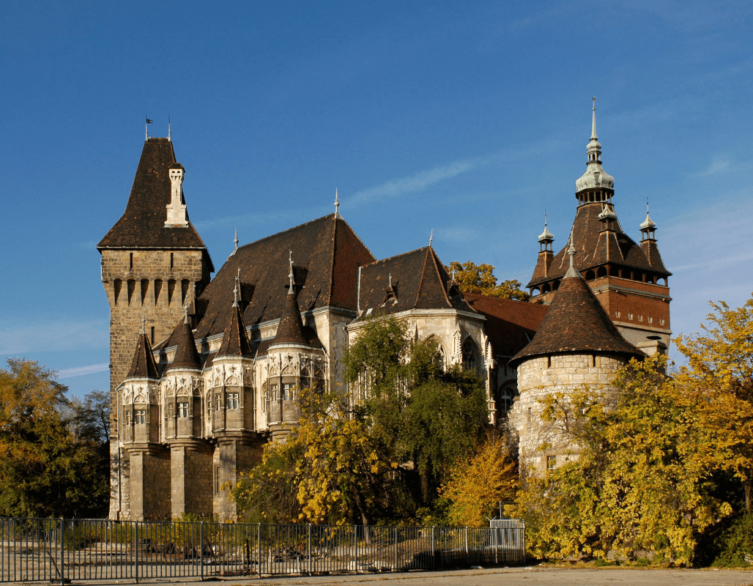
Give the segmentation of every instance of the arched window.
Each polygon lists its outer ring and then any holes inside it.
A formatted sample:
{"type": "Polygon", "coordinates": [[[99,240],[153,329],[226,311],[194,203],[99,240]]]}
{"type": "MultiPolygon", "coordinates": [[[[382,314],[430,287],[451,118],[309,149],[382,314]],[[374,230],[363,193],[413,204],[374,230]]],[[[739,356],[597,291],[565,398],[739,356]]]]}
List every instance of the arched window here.
{"type": "Polygon", "coordinates": [[[470,336],[463,343],[462,347],[463,365],[465,369],[475,371],[478,367],[478,353],[476,344],[470,336]]]}
{"type": "Polygon", "coordinates": [[[495,400],[498,418],[506,417],[512,407],[516,392],[514,388],[510,387],[507,387],[497,390],[495,400]]]}

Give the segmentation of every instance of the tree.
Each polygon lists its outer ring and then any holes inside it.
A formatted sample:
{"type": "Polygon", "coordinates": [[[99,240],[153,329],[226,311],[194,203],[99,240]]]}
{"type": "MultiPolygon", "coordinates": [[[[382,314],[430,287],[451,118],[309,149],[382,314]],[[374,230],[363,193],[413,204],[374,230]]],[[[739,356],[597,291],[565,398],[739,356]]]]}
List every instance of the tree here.
{"type": "Polygon", "coordinates": [[[56,381],[54,373],[35,362],[19,359],[8,359],[8,370],[0,369],[0,514],[8,516],[96,516],[101,514],[109,496],[107,480],[106,454],[101,451],[102,444],[93,438],[78,436],[73,432],[84,425],[77,420],[66,396],[67,388],[56,381]]]}
{"type": "Polygon", "coordinates": [[[618,374],[614,384],[621,391],[615,406],[584,389],[567,397],[551,397],[545,406],[544,418],[561,418],[569,401],[570,419],[580,418],[579,424],[569,426],[582,451],[576,460],[550,472],[546,478],[529,478],[519,496],[515,511],[527,520],[528,542],[535,555],[546,557],[592,556],[605,557],[612,549],[628,556],[639,550],[650,550],[678,564],[691,564],[698,541],[703,531],[731,511],[729,504],[714,498],[712,470],[708,464],[710,450],[707,433],[698,424],[698,412],[682,386],[664,375],[666,358],[655,356],[642,361],[634,360],[618,374]]]}
{"type": "Polygon", "coordinates": [[[725,302],[711,303],[713,311],[707,317],[708,325],[701,325],[702,333],[691,336],[679,336],[675,341],[678,348],[687,359],[688,364],[680,369],[677,375],[678,379],[699,409],[699,423],[705,430],[716,450],[709,454],[710,463],[722,470],[731,471],[743,488],[746,512],[751,513],[753,494],[753,297],[741,307],[732,310],[725,302]]]}
{"type": "Polygon", "coordinates": [[[500,502],[513,499],[518,485],[517,465],[508,445],[501,437],[490,435],[485,442],[478,447],[471,459],[458,459],[449,474],[447,482],[443,485],[440,492],[441,496],[449,501],[448,519],[451,524],[475,527],[488,526],[489,519],[493,518],[500,502]]]}
{"type": "Polygon", "coordinates": [[[521,283],[517,280],[505,280],[499,284],[493,273],[495,266],[485,263],[477,265],[470,260],[464,263],[456,261],[451,262],[449,266],[445,267],[447,271],[454,274],[454,278],[462,292],[476,293],[504,299],[513,299],[525,301],[529,299],[530,295],[521,289],[521,283]]]}

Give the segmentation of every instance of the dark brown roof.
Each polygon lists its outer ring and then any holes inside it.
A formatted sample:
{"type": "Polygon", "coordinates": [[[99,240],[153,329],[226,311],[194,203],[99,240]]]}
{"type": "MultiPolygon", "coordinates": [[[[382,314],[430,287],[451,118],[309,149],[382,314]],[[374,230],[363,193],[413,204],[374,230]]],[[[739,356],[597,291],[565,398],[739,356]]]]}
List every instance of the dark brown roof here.
{"type": "Polygon", "coordinates": [[[486,333],[491,343],[494,355],[512,357],[526,346],[533,338],[548,310],[548,306],[513,300],[503,299],[472,293],[463,293],[466,302],[474,309],[486,317],[486,333]]]}
{"type": "Polygon", "coordinates": [[[660,272],[664,271],[667,275],[671,275],[666,269],[658,249],[658,246],[655,240],[645,240],[641,243],[641,247],[652,268],[660,272]]]}
{"type": "Polygon", "coordinates": [[[288,251],[292,250],[296,266],[306,268],[298,282],[305,287],[298,293],[298,303],[302,312],[328,306],[356,311],[357,267],[374,261],[374,257],[344,220],[329,215],[241,247],[229,258],[201,295],[199,304],[206,308],[197,327],[197,339],[223,332],[232,303],[236,275],[239,268],[243,294],[241,304],[245,324],[250,325],[281,318],[286,301],[287,291],[280,277],[288,274],[288,251]]]}
{"type": "MultiPolygon", "coordinates": [[[[652,264],[639,245],[623,232],[618,221],[612,222],[612,230],[603,230],[604,225],[597,217],[602,211],[602,203],[589,203],[578,206],[573,226],[573,240],[577,252],[574,258],[575,268],[581,272],[608,263],[615,266],[627,267],[666,276],[671,275],[662,264],[652,264]]],[[[551,280],[562,278],[569,267],[569,258],[566,252],[567,244],[557,254],[549,267],[548,274],[544,274],[542,263],[538,263],[528,287],[532,287],[551,280]]]]}
{"type": "Polygon", "coordinates": [[[432,247],[426,247],[366,265],[361,269],[359,299],[359,309],[370,316],[373,312],[384,313],[395,313],[413,309],[455,309],[473,312],[460,294],[449,295],[450,278],[432,247]],[[389,284],[391,275],[392,282],[391,291],[389,284]]]}
{"type": "Polygon", "coordinates": [[[145,142],[125,212],[98,245],[98,249],[118,248],[197,249],[207,250],[204,243],[191,223],[185,228],[165,228],[164,223],[167,218],[166,206],[171,202],[171,183],[169,177],[169,168],[177,166],[172,142],[165,138],[150,138],[145,142]]]}
{"type": "Polygon", "coordinates": [[[158,379],[157,365],[154,359],[150,342],[146,334],[143,333],[139,335],[136,350],[131,367],[126,378],[141,378],[158,379]]]}
{"type": "Polygon", "coordinates": [[[229,315],[229,320],[225,328],[221,346],[216,354],[217,357],[224,356],[253,357],[246,331],[240,311],[240,307],[232,306],[229,315]]]}
{"type": "Polygon", "coordinates": [[[297,296],[293,290],[286,295],[286,302],[275,337],[270,345],[281,344],[290,344],[307,345],[308,341],[304,333],[304,328],[297,300],[297,296]]]}
{"type": "Polygon", "coordinates": [[[170,345],[177,345],[174,360],[168,365],[166,370],[179,369],[201,369],[201,361],[197,351],[194,337],[190,325],[183,319],[175,329],[170,338],[170,345]]]}
{"type": "Polygon", "coordinates": [[[546,314],[541,322],[540,326],[533,339],[528,345],[515,355],[510,364],[517,363],[526,358],[567,353],[606,353],[640,357],[644,355],[624,339],[607,315],[588,285],[581,277],[577,276],[563,279],[546,314]]]}

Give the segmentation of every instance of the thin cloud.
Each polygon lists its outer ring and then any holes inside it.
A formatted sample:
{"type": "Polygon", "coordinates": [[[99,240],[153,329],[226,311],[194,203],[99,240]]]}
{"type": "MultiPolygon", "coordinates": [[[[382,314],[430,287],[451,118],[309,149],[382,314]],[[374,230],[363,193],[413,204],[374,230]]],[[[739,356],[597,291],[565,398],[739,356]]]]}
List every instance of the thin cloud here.
{"type": "Polygon", "coordinates": [[[87,375],[107,371],[109,370],[109,363],[101,363],[85,366],[65,369],[58,371],[58,379],[64,379],[87,375]]]}
{"type": "Polygon", "coordinates": [[[378,201],[398,196],[403,194],[421,191],[432,185],[444,180],[455,177],[471,170],[484,163],[480,160],[462,160],[453,162],[447,165],[436,167],[430,170],[422,171],[410,176],[388,181],[382,184],[356,193],[343,204],[350,206],[357,204],[378,201]]]}
{"type": "Polygon", "coordinates": [[[714,175],[723,172],[732,170],[732,164],[730,160],[717,156],[712,161],[708,168],[703,171],[693,175],[695,177],[702,177],[714,175]]]}
{"type": "Polygon", "coordinates": [[[43,321],[36,323],[8,323],[9,319],[0,330],[0,355],[14,355],[18,356],[30,352],[70,350],[79,349],[96,349],[109,347],[109,331],[107,321],[43,321]]]}

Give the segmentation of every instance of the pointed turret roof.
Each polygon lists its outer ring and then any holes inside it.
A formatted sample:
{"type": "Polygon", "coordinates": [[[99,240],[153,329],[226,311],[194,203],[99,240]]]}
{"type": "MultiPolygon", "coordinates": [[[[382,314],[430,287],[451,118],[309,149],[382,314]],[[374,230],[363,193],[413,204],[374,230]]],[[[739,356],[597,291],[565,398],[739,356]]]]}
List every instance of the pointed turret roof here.
{"type": "Polygon", "coordinates": [[[187,310],[184,318],[174,331],[170,337],[170,345],[177,345],[174,360],[168,365],[167,370],[182,369],[201,369],[201,361],[196,346],[195,341],[189,321],[187,310]]]}
{"type": "Polygon", "coordinates": [[[126,378],[140,378],[159,379],[156,363],[154,359],[150,342],[148,336],[142,331],[138,339],[135,353],[133,358],[131,367],[126,378]]]}
{"type": "MultiPolygon", "coordinates": [[[[623,338],[606,313],[588,285],[574,267],[572,261],[567,272],[555,294],[554,298],[532,341],[513,357],[509,365],[515,365],[527,358],[550,355],[574,353],[594,353],[617,354],[629,357],[643,357],[642,353],[623,338]]],[[[572,242],[568,250],[571,261],[576,251],[572,242]]]]}
{"type": "Polygon", "coordinates": [[[176,161],[172,142],[166,138],[148,138],[144,144],[125,212],[98,245],[98,249],[124,248],[171,249],[201,249],[206,250],[206,246],[189,220],[187,227],[166,228],[167,207],[171,200],[171,182],[169,176],[169,168],[183,168],[176,161]]]}
{"type": "Polygon", "coordinates": [[[239,288],[238,279],[236,279],[235,300],[231,309],[226,327],[225,328],[221,345],[214,358],[226,356],[252,358],[253,354],[251,350],[242,316],[238,302],[238,292],[239,288]]]}
{"type": "Polygon", "coordinates": [[[299,287],[296,285],[292,253],[291,251],[289,254],[289,277],[288,292],[286,296],[285,304],[278,328],[274,339],[270,345],[270,347],[280,344],[291,344],[307,346],[310,345],[305,334],[303,323],[297,299],[299,287]]]}

